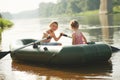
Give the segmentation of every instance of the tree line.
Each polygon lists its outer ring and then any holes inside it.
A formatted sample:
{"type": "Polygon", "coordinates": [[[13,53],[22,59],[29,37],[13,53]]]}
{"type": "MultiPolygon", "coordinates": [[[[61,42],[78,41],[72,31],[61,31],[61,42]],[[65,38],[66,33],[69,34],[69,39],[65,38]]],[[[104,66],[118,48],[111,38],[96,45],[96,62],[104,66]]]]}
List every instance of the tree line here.
{"type": "MultiPolygon", "coordinates": [[[[57,0],[57,1],[56,5],[55,3],[40,3],[39,6],[39,15],[43,17],[47,17],[55,15],[59,15],[64,14],[62,15],[67,14],[72,14],[79,13],[84,11],[97,10],[99,9],[100,4],[100,0],[57,0]]],[[[113,5],[116,6],[120,5],[120,0],[113,0],[113,5]]]]}

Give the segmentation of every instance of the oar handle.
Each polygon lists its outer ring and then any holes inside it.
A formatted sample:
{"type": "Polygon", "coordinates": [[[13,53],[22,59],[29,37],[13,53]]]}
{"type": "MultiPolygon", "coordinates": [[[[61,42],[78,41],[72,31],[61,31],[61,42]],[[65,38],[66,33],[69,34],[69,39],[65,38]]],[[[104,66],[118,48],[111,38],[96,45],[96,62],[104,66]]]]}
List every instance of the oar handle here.
{"type": "Polygon", "coordinates": [[[66,35],[68,34],[61,34],[66,37],[72,38],[73,37],[66,35]]]}
{"type": "Polygon", "coordinates": [[[63,34],[63,36],[67,37],[69,35],[63,34]]]}

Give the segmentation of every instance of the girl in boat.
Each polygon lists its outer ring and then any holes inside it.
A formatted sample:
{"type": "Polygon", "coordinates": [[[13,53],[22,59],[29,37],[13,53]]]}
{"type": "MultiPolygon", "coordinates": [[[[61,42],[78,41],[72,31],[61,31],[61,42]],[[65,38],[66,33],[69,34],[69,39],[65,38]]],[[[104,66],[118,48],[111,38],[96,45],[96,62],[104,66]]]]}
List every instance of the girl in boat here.
{"type": "Polygon", "coordinates": [[[87,44],[87,41],[85,37],[81,31],[79,29],[79,24],[76,20],[72,20],[71,22],[70,20],[70,24],[72,31],[73,29],[72,38],[72,45],[83,44],[87,44]]]}
{"type": "Polygon", "coordinates": [[[57,42],[54,43],[53,42],[50,42],[52,38],[56,41],[58,41],[60,39],[63,33],[60,33],[60,35],[58,37],[56,37],[55,32],[58,29],[58,22],[54,21],[50,23],[49,27],[51,28],[44,33],[43,33],[43,37],[42,37],[44,39],[44,38],[48,38],[47,40],[44,40],[42,42],[43,45],[62,45],[61,43],[57,43],[57,42]],[[49,37],[49,38],[48,38],[49,37]]]}

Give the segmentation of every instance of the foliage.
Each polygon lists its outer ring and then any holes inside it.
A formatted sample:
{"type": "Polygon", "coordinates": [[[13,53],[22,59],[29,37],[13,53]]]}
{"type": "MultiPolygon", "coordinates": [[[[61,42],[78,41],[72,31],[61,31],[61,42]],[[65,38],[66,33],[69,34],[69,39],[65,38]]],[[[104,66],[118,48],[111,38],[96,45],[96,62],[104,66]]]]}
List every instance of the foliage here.
{"type": "Polygon", "coordinates": [[[113,9],[114,13],[120,13],[120,6],[115,6],[113,9]]]}
{"type": "Polygon", "coordinates": [[[0,19],[0,30],[2,31],[7,28],[11,28],[9,27],[13,26],[13,23],[9,20],[1,18],[0,19]]]}
{"type": "MultiPolygon", "coordinates": [[[[83,12],[97,10],[99,9],[100,1],[101,0],[58,0],[58,2],[56,4],[52,3],[40,3],[39,8],[40,14],[39,12],[40,16],[45,17],[56,16],[67,15],[71,16],[72,15],[80,14],[81,13],[82,15],[83,12]]],[[[113,11],[120,12],[120,7],[119,9],[120,4],[120,0],[113,0],[113,7],[116,7],[112,9],[115,10],[113,11]]]]}
{"type": "Polygon", "coordinates": [[[2,18],[2,15],[0,13],[0,18],[2,18]]]}
{"type": "Polygon", "coordinates": [[[120,0],[113,0],[114,7],[115,6],[116,6],[120,5],[120,0]]]}
{"type": "Polygon", "coordinates": [[[98,0],[58,0],[58,3],[54,4],[55,3],[40,3],[39,6],[39,12],[40,16],[45,17],[53,16],[54,14],[54,16],[57,15],[61,15],[65,14],[70,15],[78,13],[85,11],[91,10],[95,10],[99,8],[100,1],[98,0]]]}
{"type": "Polygon", "coordinates": [[[113,0],[113,6],[114,4],[113,11],[115,13],[120,13],[120,0],[113,0]]]}

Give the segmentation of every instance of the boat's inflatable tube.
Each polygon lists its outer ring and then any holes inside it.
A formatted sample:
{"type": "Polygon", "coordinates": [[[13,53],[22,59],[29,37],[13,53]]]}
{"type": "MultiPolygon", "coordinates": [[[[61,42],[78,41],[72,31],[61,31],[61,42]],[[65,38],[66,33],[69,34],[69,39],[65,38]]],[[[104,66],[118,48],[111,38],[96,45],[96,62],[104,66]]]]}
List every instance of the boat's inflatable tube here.
{"type": "MultiPolygon", "coordinates": [[[[39,45],[38,48],[34,48],[31,46],[21,49],[20,49],[16,51],[17,47],[13,46],[12,45],[11,51],[12,49],[11,56],[14,61],[15,60],[21,61],[34,62],[45,64],[57,64],[61,65],[62,63],[62,65],[75,64],[83,64],[92,63],[107,62],[110,58],[112,53],[111,48],[111,47],[106,44],[90,44],[88,45],[76,45],[72,46],[74,45],[68,46],[57,46],[39,45]]],[[[25,43],[27,43],[27,41],[30,41],[26,39],[26,41],[24,40],[24,44],[25,43]]],[[[23,40],[20,41],[23,42],[23,40]]]]}
{"type": "Polygon", "coordinates": [[[63,49],[59,52],[60,53],[56,55],[51,61],[51,63],[58,64],[75,64],[90,63],[96,63],[108,61],[111,56],[112,52],[110,47],[108,45],[104,44],[92,44],[88,45],[81,45],[73,46],[63,47],[63,49]]]}

